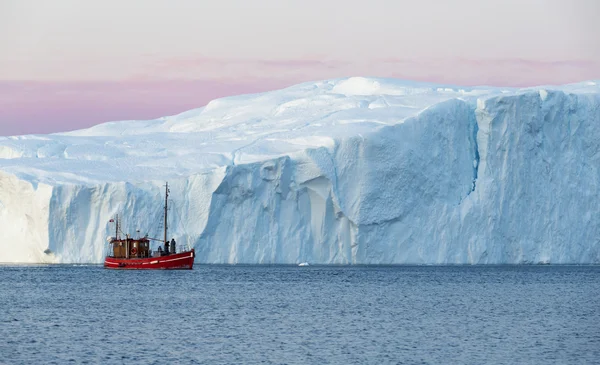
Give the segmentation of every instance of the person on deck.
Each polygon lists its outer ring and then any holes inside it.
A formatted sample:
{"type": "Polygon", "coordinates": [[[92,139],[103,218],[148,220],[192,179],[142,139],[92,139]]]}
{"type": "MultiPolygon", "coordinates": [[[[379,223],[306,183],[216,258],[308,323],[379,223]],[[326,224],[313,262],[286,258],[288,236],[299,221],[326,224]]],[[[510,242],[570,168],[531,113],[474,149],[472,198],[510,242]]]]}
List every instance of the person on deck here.
{"type": "Polygon", "coordinates": [[[173,253],[177,253],[176,250],[176,240],[175,242],[174,238],[172,238],[171,243],[171,249],[173,253]]]}

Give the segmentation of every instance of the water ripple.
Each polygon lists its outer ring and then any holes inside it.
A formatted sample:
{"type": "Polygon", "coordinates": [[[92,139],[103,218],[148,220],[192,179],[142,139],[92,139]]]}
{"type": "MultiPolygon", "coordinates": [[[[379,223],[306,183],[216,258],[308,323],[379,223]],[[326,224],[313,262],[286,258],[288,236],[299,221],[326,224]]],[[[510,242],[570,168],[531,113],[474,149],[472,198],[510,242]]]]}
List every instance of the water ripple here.
{"type": "Polygon", "coordinates": [[[109,271],[97,266],[65,266],[0,266],[0,362],[11,364],[54,363],[116,363],[139,364],[189,363],[232,364],[496,364],[516,363],[537,364],[590,364],[600,362],[600,266],[484,266],[429,267],[313,266],[198,266],[194,271],[109,271]]]}

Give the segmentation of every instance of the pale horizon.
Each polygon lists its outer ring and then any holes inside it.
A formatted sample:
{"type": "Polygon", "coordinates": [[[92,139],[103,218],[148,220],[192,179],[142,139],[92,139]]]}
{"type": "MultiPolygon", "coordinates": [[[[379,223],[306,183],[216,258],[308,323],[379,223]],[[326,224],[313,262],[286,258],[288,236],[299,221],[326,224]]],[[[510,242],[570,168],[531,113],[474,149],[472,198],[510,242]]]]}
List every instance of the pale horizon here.
{"type": "Polygon", "coordinates": [[[203,106],[212,99],[232,95],[272,90],[308,81],[354,76],[384,77],[468,86],[483,85],[513,87],[571,83],[600,78],[600,41],[594,21],[600,13],[600,3],[588,0],[568,1],[551,0],[509,1],[455,1],[451,4],[432,1],[371,1],[368,7],[339,0],[306,1],[179,1],[176,7],[167,1],[89,1],[60,0],[51,2],[7,0],[0,5],[0,135],[47,133],[83,128],[111,120],[148,119],[168,115],[203,106]]]}

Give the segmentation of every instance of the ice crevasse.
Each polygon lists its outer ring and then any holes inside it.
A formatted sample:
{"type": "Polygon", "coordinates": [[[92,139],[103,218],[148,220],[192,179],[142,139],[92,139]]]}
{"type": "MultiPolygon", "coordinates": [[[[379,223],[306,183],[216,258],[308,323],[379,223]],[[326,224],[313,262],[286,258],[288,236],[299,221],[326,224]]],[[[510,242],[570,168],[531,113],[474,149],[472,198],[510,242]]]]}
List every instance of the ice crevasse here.
{"type": "Polygon", "coordinates": [[[306,83],[271,92],[218,99],[201,108],[153,120],[103,123],[88,129],[56,134],[0,137],[0,262],[101,263],[106,251],[106,237],[112,234],[111,218],[118,213],[122,216],[123,231],[160,238],[164,182],[168,181],[171,189],[170,236],[196,249],[198,263],[442,264],[553,263],[600,263],[600,88],[595,80],[576,84],[518,89],[440,85],[389,79],[357,77],[306,83]]]}

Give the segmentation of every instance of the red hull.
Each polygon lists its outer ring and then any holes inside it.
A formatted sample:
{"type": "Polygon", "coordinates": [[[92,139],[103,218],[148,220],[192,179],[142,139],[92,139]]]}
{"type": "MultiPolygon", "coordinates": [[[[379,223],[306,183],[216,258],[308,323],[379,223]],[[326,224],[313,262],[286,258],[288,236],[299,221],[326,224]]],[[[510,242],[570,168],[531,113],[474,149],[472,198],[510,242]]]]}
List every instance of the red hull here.
{"type": "Polygon", "coordinates": [[[194,248],[193,250],[165,256],[146,258],[125,259],[121,258],[106,257],[104,263],[104,267],[108,269],[187,269],[192,270],[195,256],[194,248]]]}

